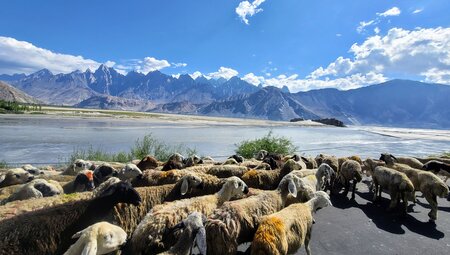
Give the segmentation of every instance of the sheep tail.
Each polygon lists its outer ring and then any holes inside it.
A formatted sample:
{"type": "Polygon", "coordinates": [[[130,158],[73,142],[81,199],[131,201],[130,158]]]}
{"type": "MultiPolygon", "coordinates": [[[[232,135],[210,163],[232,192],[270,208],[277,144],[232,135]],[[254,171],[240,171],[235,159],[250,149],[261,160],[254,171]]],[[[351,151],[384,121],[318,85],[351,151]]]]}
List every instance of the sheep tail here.
{"type": "Polygon", "coordinates": [[[262,221],[258,228],[253,241],[251,249],[251,254],[260,255],[270,254],[276,251],[281,251],[287,249],[282,247],[281,248],[282,242],[285,238],[284,224],[279,218],[275,217],[269,217],[262,221]]]}

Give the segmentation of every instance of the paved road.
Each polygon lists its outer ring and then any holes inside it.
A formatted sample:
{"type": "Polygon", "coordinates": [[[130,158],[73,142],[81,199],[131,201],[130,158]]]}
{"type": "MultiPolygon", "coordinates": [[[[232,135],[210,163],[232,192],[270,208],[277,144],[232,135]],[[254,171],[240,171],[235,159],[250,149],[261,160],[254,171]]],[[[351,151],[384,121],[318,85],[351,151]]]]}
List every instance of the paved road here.
{"type": "MultiPolygon", "coordinates": [[[[417,254],[429,255],[436,254],[450,254],[450,202],[444,199],[438,199],[439,210],[436,224],[429,223],[427,214],[430,210],[425,198],[417,196],[419,201],[413,208],[414,211],[403,217],[397,216],[395,212],[386,212],[389,202],[388,195],[384,193],[382,201],[378,204],[371,203],[372,195],[368,193],[367,185],[359,183],[355,201],[351,201],[340,195],[332,197],[333,206],[318,211],[315,217],[316,222],[313,227],[311,246],[311,254],[349,254],[353,255],[362,254],[368,255],[377,254],[406,254],[410,255],[417,254]]],[[[297,254],[307,254],[302,247],[297,254]]]]}

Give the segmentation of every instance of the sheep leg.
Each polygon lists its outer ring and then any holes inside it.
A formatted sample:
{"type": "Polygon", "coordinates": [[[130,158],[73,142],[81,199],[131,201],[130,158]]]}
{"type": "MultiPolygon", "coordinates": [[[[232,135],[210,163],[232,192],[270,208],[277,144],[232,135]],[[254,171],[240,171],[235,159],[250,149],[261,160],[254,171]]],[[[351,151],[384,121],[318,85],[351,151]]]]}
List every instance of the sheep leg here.
{"type": "Polygon", "coordinates": [[[374,187],[374,192],[373,201],[376,201],[377,199],[378,187],[378,183],[374,180],[372,184],[374,187]]]}
{"type": "Polygon", "coordinates": [[[393,191],[391,195],[391,200],[390,204],[388,208],[388,211],[390,211],[396,207],[397,206],[398,198],[398,193],[394,191],[393,191]]]}
{"type": "Polygon", "coordinates": [[[402,192],[401,194],[401,198],[403,201],[403,212],[406,216],[407,213],[408,201],[406,192],[402,192]]]}
{"type": "Polygon", "coordinates": [[[348,180],[346,180],[345,183],[345,189],[343,195],[346,197],[348,195],[349,189],[350,184],[348,180]]]}
{"type": "Polygon", "coordinates": [[[356,184],[357,184],[356,180],[353,180],[353,184],[352,195],[351,200],[355,200],[355,196],[356,184]]]}
{"type": "Polygon", "coordinates": [[[309,255],[311,254],[310,246],[309,245],[311,237],[312,227],[311,225],[308,230],[305,237],[305,246],[306,254],[309,255]]]}
{"type": "Polygon", "coordinates": [[[431,210],[428,214],[429,218],[430,216],[430,221],[435,221],[437,218],[437,205],[438,207],[436,195],[426,194],[424,194],[426,199],[429,203],[431,208],[431,210]]]}

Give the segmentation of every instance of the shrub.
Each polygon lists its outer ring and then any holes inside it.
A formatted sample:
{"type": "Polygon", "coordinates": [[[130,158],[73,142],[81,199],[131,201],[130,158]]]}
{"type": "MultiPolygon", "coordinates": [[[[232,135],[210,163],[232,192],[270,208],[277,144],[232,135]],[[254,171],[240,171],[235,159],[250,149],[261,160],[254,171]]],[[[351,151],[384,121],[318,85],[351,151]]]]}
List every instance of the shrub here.
{"type": "Polygon", "coordinates": [[[141,159],[147,155],[151,155],[158,159],[158,160],[165,161],[173,154],[177,152],[189,157],[197,152],[195,148],[190,148],[182,144],[172,146],[158,140],[159,139],[154,138],[152,134],[148,134],[141,139],[137,139],[134,144],[130,149],[130,152],[124,152],[110,153],[106,152],[101,148],[95,148],[91,145],[86,149],[76,147],[69,158],[69,162],[73,162],[77,159],[82,159],[95,161],[118,162],[126,163],[134,159],[141,159]]]}
{"type": "Polygon", "coordinates": [[[258,152],[261,150],[265,150],[271,153],[277,153],[285,155],[294,153],[298,149],[289,138],[281,136],[275,136],[271,130],[266,135],[261,138],[256,139],[252,140],[246,140],[236,144],[237,149],[234,151],[245,158],[250,158],[254,156],[258,152]]]}
{"type": "Polygon", "coordinates": [[[6,161],[2,160],[1,162],[0,160],[0,169],[4,169],[8,168],[8,165],[6,161]]]}

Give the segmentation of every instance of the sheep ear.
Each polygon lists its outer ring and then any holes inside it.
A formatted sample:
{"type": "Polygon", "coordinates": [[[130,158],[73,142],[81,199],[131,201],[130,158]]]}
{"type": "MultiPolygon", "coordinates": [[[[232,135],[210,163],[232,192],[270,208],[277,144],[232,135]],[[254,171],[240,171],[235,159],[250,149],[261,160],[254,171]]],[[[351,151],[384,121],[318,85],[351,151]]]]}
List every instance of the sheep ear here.
{"type": "Polygon", "coordinates": [[[201,228],[200,228],[196,235],[196,239],[195,237],[196,244],[199,250],[202,255],[206,255],[207,250],[206,237],[206,232],[204,227],[203,227],[201,228]]]}
{"type": "Polygon", "coordinates": [[[81,254],[82,255],[96,255],[97,253],[97,243],[96,241],[92,242],[93,241],[89,242],[88,242],[85,246],[81,254]]]}
{"type": "Polygon", "coordinates": [[[297,188],[293,180],[290,180],[288,186],[288,190],[290,194],[294,197],[297,197],[297,188]]]}
{"type": "Polygon", "coordinates": [[[73,235],[72,238],[73,239],[79,238],[83,233],[84,230],[82,230],[78,232],[73,235]]]}
{"type": "Polygon", "coordinates": [[[235,189],[238,189],[239,185],[238,187],[239,183],[236,181],[234,181],[234,185],[235,189]]]}
{"type": "Polygon", "coordinates": [[[187,178],[185,178],[182,183],[181,188],[181,195],[185,195],[187,192],[189,187],[187,178]]]}
{"type": "Polygon", "coordinates": [[[390,157],[396,161],[398,162],[397,158],[391,154],[390,153],[390,157]]]}

